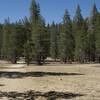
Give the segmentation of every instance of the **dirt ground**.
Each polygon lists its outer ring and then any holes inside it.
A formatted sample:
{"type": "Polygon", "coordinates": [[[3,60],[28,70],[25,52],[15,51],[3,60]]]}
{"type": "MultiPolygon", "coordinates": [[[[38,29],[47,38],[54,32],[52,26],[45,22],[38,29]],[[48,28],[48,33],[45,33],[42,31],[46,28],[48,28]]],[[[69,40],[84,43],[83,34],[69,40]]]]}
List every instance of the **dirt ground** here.
{"type": "Polygon", "coordinates": [[[27,67],[26,65],[22,64],[10,65],[12,64],[1,64],[0,67],[0,100],[96,100],[100,100],[100,64],[68,64],[64,65],[58,64],[52,64],[41,66],[31,65],[27,67]],[[25,99],[25,96],[24,99],[20,96],[19,95],[19,99],[17,97],[18,93],[25,93],[22,95],[31,94],[32,94],[34,91],[35,99],[25,99]],[[12,92],[16,92],[14,97],[11,96],[8,94],[12,92]],[[52,99],[47,99],[46,97],[49,96],[52,99]],[[32,90],[33,92],[26,92],[32,90]],[[52,97],[56,95],[55,99],[52,97]],[[10,98],[12,97],[12,99],[10,98]],[[48,95],[47,94],[48,92],[48,95]]]}

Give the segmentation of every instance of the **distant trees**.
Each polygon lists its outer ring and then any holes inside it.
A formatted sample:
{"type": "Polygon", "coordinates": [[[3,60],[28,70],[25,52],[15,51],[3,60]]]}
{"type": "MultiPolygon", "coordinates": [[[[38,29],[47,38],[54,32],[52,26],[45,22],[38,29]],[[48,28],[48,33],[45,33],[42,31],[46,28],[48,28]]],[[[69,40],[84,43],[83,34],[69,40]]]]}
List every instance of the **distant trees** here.
{"type": "Polygon", "coordinates": [[[12,63],[17,63],[17,61],[21,58],[19,57],[24,57],[27,64],[28,65],[33,61],[37,63],[39,65],[43,65],[45,62],[46,57],[50,57],[54,59],[54,61],[60,61],[64,63],[70,63],[74,61],[81,63],[94,62],[99,62],[100,64],[100,12],[98,12],[95,4],[94,4],[92,9],[91,16],[87,18],[83,18],[82,14],[81,13],[81,9],[79,5],[77,7],[75,16],[72,20],[70,17],[68,10],[65,10],[63,18],[61,23],[56,23],[54,22],[51,24],[46,25],[45,22],[44,18],[42,16],[41,17],[39,4],[37,4],[35,0],[32,0],[31,6],[30,9],[30,18],[25,17],[25,18],[18,21],[14,23],[11,23],[9,18],[5,20],[4,24],[0,24],[0,59],[7,60],[11,62],[12,63]]]}
{"type": "Polygon", "coordinates": [[[51,26],[50,37],[50,54],[52,58],[56,61],[57,58],[58,60],[58,55],[59,49],[58,48],[59,34],[57,28],[58,26],[53,22],[51,26]]]}
{"type": "Polygon", "coordinates": [[[81,12],[80,6],[78,5],[77,7],[76,14],[74,18],[74,27],[75,31],[74,29],[75,34],[74,32],[75,40],[75,60],[79,62],[83,63],[86,57],[86,44],[87,46],[86,42],[87,38],[87,33],[86,26],[84,25],[86,25],[82,15],[81,12]]]}
{"type": "Polygon", "coordinates": [[[3,27],[3,33],[2,46],[2,55],[4,59],[11,60],[12,50],[12,46],[11,48],[12,44],[13,41],[11,39],[13,38],[11,38],[14,33],[13,34],[14,31],[11,24],[10,23],[9,17],[7,20],[6,19],[3,27]]]}
{"type": "Polygon", "coordinates": [[[27,65],[29,65],[31,60],[32,60],[32,46],[29,40],[28,39],[24,45],[24,51],[25,61],[27,65]]]}
{"type": "Polygon", "coordinates": [[[31,10],[30,8],[31,12],[31,17],[32,31],[32,35],[33,49],[33,55],[38,65],[42,65],[44,62],[46,58],[47,54],[46,55],[47,51],[47,44],[46,46],[47,39],[46,41],[47,37],[46,32],[45,22],[43,18],[40,14],[40,8],[38,4],[36,4],[35,0],[32,1],[31,10]]]}
{"type": "Polygon", "coordinates": [[[2,44],[3,32],[3,26],[4,25],[0,24],[0,58],[1,60],[2,48],[2,44]]]}
{"type": "Polygon", "coordinates": [[[96,43],[95,45],[96,39],[96,31],[97,29],[96,24],[97,16],[98,12],[95,4],[94,3],[91,14],[89,21],[89,23],[88,28],[89,26],[88,31],[88,54],[89,58],[88,56],[90,62],[91,61],[95,61],[96,55],[95,56],[96,52],[96,43]]]}
{"type": "Polygon", "coordinates": [[[60,34],[60,42],[59,40],[60,44],[59,42],[60,47],[59,45],[60,56],[60,60],[64,62],[64,63],[68,62],[67,63],[72,61],[73,57],[74,45],[74,39],[72,31],[72,24],[69,14],[67,10],[66,9],[63,17],[63,19],[62,30],[60,34]]]}
{"type": "Polygon", "coordinates": [[[100,14],[97,15],[96,26],[96,42],[95,40],[96,48],[96,61],[100,63],[100,14]]]}

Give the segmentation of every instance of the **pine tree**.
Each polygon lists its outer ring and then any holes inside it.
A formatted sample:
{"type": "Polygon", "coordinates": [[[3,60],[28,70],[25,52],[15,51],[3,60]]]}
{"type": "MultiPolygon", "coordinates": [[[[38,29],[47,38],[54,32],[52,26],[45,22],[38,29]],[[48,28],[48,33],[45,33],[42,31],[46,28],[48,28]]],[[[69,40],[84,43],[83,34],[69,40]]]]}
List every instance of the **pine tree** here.
{"type": "Polygon", "coordinates": [[[96,43],[95,41],[96,45],[96,58],[97,62],[99,62],[100,64],[100,14],[98,14],[96,22],[96,43]]]}
{"type": "Polygon", "coordinates": [[[16,63],[17,62],[16,55],[17,57],[16,52],[16,48],[17,50],[16,45],[16,40],[17,42],[16,37],[15,26],[16,25],[12,23],[12,25],[10,22],[9,17],[6,21],[5,19],[5,23],[3,29],[3,35],[2,48],[2,53],[3,59],[10,61],[13,63],[16,63]]]}
{"type": "Polygon", "coordinates": [[[59,47],[60,51],[59,49],[60,53],[60,57],[61,61],[66,62],[64,63],[68,62],[71,62],[73,58],[73,48],[74,50],[73,45],[73,38],[74,40],[72,33],[72,26],[70,17],[68,11],[66,10],[64,14],[63,21],[62,29],[62,33],[60,35],[60,49],[59,47]]]}
{"type": "Polygon", "coordinates": [[[2,55],[1,52],[2,48],[2,44],[3,32],[3,26],[4,25],[0,24],[0,60],[2,58],[1,55],[2,55]]]}
{"type": "Polygon", "coordinates": [[[57,25],[55,25],[54,21],[51,26],[51,30],[50,34],[51,32],[50,37],[50,53],[52,58],[56,61],[56,60],[58,57],[58,38],[57,25]]]}
{"type": "Polygon", "coordinates": [[[30,15],[31,25],[32,39],[33,48],[32,49],[32,55],[34,59],[35,61],[36,59],[36,55],[37,57],[36,50],[36,40],[37,30],[38,26],[37,26],[40,14],[40,11],[38,11],[39,9],[35,0],[32,0],[31,6],[30,9],[30,15]]]}
{"type": "Polygon", "coordinates": [[[40,14],[40,9],[39,5],[34,1],[36,0],[32,0],[31,11],[31,18],[32,32],[32,40],[34,47],[33,45],[33,49],[32,53],[33,51],[33,56],[35,59],[38,65],[42,65],[43,64],[47,54],[46,55],[46,50],[48,50],[44,47],[46,47],[45,44],[46,46],[45,42],[46,38],[45,37],[45,23],[43,18],[40,14]]]}
{"type": "Polygon", "coordinates": [[[36,26],[37,23],[39,19],[40,13],[40,9],[39,4],[37,4],[35,0],[32,0],[31,6],[30,9],[30,19],[32,24],[36,26]]]}
{"type": "Polygon", "coordinates": [[[17,46],[18,50],[17,48],[17,55],[19,59],[21,55],[22,56],[23,56],[24,48],[24,44],[27,38],[26,39],[26,35],[24,25],[23,25],[21,20],[20,19],[17,23],[16,21],[15,29],[16,33],[16,37],[17,41],[16,39],[17,44],[16,42],[17,46]]]}
{"type": "Polygon", "coordinates": [[[83,63],[86,57],[86,45],[87,33],[85,27],[85,22],[82,16],[80,6],[78,5],[77,7],[76,14],[74,18],[74,27],[75,31],[74,29],[75,35],[75,60],[79,62],[83,63]]]}
{"type": "Polygon", "coordinates": [[[37,31],[36,34],[37,32],[35,39],[35,48],[36,52],[35,52],[38,64],[40,65],[43,64],[47,56],[48,48],[47,43],[48,45],[48,41],[46,29],[44,23],[43,19],[42,21],[41,19],[43,18],[40,17],[40,20],[37,27],[37,31]]]}
{"type": "Polygon", "coordinates": [[[26,17],[25,16],[23,20],[22,23],[23,21],[24,30],[24,34],[26,38],[25,37],[26,40],[24,41],[30,40],[31,41],[32,32],[31,31],[31,24],[30,20],[26,17]]]}
{"type": "Polygon", "coordinates": [[[32,59],[32,42],[31,35],[32,37],[31,29],[31,25],[30,21],[26,16],[23,21],[24,26],[24,30],[25,36],[26,37],[24,43],[24,53],[25,61],[27,64],[28,65],[29,65],[32,59]]]}
{"type": "MultiPolygon", "coordinates": [[[[29,20],[28,21],[27,17],[25,17],[24,20],[18,20],[20,21],[15,24],[12,24],[12,28],[11,43],[11,59],[12,63],[16,63],[18,58],[19,58],[25,55],[25,51],[24,53],[25,49],[27,51],[25,47],[23,47],[28,45],[27,41],[30,41],[31,44],[31,38],[30,40],[31,36],[31,26],[29,20]]],[[[33,52],[28,52],[31,53],[33,52]]],[[[30,47],[29,49],[31,49],[30,47]]]]}
{"type": "Polygon", "coordinates": [[[5,19],[5,23],[3,29],[3,38],[2,51],[2,55],[4,59],[9,60],[10,60],[10,52],[11,50],[10,45],[11,39],[11,35],[12,31],[11,33],[11,27],[9,17],[6,21],[5,19]]]}
{"type": "Polygon", "coordinates": [[[32,60],[32,46],[29,40],[28,39],[24,45],[24,51],[25,61],[27,64],[28,65],[29,65],[31,60],[32,60]]]}
{"type": "Polygon", "coordinates": [[[11,25],[11,29],[10,42],[9,48],[10,48],[9,54],[10,56],[10,60],[12,64],[13,62],[13,64],[17,63],[17,49],[18,51],[17,44],[18,46],[17,41],[17,37],[16,32],[15,28],[16,30],[15,25],[14,23],[12,24],[11,25]]]}
{"type": "Polygon", "coordinates": [[[96,47],[95,40],[96,42],[96,33],[95,35],[96,31],[96,24],[97,16],[98,12],[95,4],[94,3],[92,10],[89,24],[88,37],[87,41],[88,39],[88,48],[89,54],[88,52],[89,56],[88,54],[89,58],[89,61],[95,61],[95,57],[96,47]]]}
{"type": "Polygon", "coordinates": [[[51,26],[48,24],[46,28],[47,36],[47,56],[50,57],[50,42],[51,30],[51,26]]]}

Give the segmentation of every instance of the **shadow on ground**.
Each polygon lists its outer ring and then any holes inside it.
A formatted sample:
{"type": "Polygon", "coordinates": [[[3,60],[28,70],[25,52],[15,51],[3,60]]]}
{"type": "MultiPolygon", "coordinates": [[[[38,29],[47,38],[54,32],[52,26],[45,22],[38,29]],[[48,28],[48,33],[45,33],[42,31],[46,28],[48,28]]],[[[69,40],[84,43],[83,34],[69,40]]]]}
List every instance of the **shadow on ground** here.
{"type": "Polygon", "coordinates": [[[10,72],[4,71],[0,71],[0,77],[9,78],[18,78],[31,77],[38,77],[51,76],[67,76],[74,75],[72,76],[77,75],[83,75],[85,74],[75,73],[64,73],[50,72],[10,72]]]}
{"type": "Polygon", "coordinates": [[[0,84],[0,86],[6,86],[4,84],[0,84]]]}
{"type": "Polygon", "coordinates": [[[30,91],[28,91],[24,93],[12,92],[0,92],[0,98],[6,97],[7,98],[9,99],[7,100],[34,100],[39,97],[43,97],[47,100],[51,100],[62,99],[60,100],[65,99],[70,99],[82,96],[85,96],[82,94],[73,93],[67,92],[60,92],[52,91],[44,93],[42,92],[30,91]]]}

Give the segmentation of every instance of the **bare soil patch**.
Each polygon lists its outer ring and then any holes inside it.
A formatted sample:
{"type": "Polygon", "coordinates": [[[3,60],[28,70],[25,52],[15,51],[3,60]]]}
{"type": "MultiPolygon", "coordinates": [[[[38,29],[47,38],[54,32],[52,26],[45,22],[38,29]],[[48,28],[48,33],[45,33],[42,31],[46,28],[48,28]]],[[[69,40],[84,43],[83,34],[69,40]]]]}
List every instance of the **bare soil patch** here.
{"type": "MultiPolygon", "coordinates": [[[[25,65],[21,68],[15,68],[15,66],[14,64],[14,68],[0,68],[0,100],[69,100],[100,100],[100,67],[99,69],[100,64],[62,64],[64,65],[58,64],[57,66],[52,64],[52,65],[37,66],[35,65],[25,66],[25,65]]],[[[2,67],[4,66],[5,67],[4,64],[2,67]]],[[[7,66],[9,67],[11,65],[7,66]]],[[[13,66],[12,64],[11,66],[13,66]]]]}

